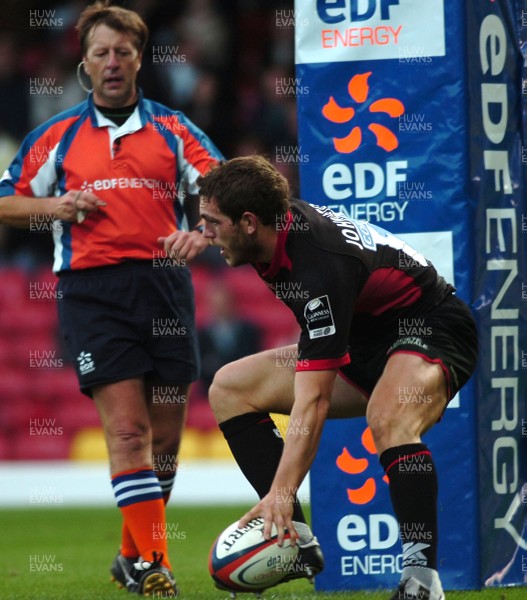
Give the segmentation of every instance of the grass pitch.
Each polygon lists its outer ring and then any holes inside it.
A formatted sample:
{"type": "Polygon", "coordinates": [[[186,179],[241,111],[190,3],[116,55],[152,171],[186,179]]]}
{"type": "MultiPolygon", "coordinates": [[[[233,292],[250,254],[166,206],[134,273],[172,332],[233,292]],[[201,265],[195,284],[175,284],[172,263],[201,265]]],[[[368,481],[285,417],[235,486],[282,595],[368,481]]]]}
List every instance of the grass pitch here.
{"type": "MultiPolygon", "coordinates": [[[[67,508],[56,507],[19,510],[0,510],[0,600],[125,600],[134,597],[110,583],[109,566],[117,550],[120,533],[120,518],[115,508],[67,508]]],[[[179,507],[169,508],[167,516],[167,534],[175,574],[181,590],[180,599],[222,600],[230,598],[228,594],[215,589],[207,569],[208,552],[215,536],[229,524],[241,516],[249,507],[179,507]]],[[[315,592],[309,582],[301,580],[285,584],[264,592],[262,600],[386,600],[391,593],[346,592],[332,593],[315,592]]],[[[491,589],[480,592],[447,592],[447,600],[525,600],[527,593],[525,588],[491,589]]],[[[239,594],[238,600],[250,600],[255,597],[250,594],[239,594]]]]}

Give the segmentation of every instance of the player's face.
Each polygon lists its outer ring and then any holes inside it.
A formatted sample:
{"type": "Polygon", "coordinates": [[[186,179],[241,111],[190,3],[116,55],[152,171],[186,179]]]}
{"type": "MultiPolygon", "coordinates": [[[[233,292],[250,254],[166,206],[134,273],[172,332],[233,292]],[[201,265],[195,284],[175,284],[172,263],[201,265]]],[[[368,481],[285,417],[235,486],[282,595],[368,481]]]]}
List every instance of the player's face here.
{"type": "Polygon", "coordinates": [[[141,65],[141,55],[133,44],[133,35],[117,31],[101,23],[93,28],[88,37],[88,46],[86,54],[83,58],[85,71],[90,77],[92,83],[94,100],[97,105],[112,108],[117,108],[132,104],[136,99],[136,81],[137,73],[141,65]]]}
{"type": "Polygon", "coordinates": [[[205,223],[203,235],[209,240],[209,244],[220,248],[220,252],[223,257],[229,266],[234,267],[250,262],[257,261],[258,253],[255,243],[245,231],[242,223],[234,224],[229,217],[220,212],[215,201],[211,198],[206,201],[200,199],[200,214],[205,223]]]}

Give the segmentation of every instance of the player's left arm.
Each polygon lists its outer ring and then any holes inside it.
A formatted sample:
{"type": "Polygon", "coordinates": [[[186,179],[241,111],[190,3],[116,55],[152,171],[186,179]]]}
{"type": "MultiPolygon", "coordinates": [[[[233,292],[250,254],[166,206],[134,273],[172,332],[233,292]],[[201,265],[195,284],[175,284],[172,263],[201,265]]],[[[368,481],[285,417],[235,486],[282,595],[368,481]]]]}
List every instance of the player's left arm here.
{"type": "Polygon", "coordinates": [[[292,537],[296,538],[296,533],[292,522],[293,502],[299,487],[308,472],[315,457],[331,400],[331,396],[337,371],[333,370],[309,371],[297,372],[295,376],[295,401],[290,416],[283,453],[269,493],[250,511],[242,517],[240,523],[241,527],[256,516],[262,516],[265,521],[264,534],[267,540],[270,536],[273,522],[277,529],[279,544],[283,541],[285,528],[289,531],[292,537]]]}

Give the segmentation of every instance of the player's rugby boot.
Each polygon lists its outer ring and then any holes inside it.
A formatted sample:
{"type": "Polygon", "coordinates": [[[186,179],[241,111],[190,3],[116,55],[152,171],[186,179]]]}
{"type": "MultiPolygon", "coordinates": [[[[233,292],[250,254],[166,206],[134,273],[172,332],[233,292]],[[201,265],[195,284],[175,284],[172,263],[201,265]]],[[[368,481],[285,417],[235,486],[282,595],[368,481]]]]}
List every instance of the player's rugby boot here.
{"type": "Polygon", "coordinates": [[[440,586],[438,589],[430,590],[414,577],[409,578],[401,581],[397,590],[389,600],[445,600],[445,596],[440,586]]]}
{"type": "Polygon", "coordinates": [[[321,572],[324,568],[324,559],[320,545],[317,539],[310,530],[309,526],[303,523],[293,522],[299,537],[297,541],[299,552],[293,561],[282,566],[286,574],[280,583],[302,578],[307,578],[312,584],[314,581],[314,576],[321,572]]]}
{"type": "Polygon", "coordinates": [[[134,564],[131,575],[137,585],[137,590],[128,589],[131,591],[137,591],[138,594],[149,597],[170,598],[174,598],[178,596],[179,591],[174,577],[170,570],[161,564],[164,555],[154,552],[153,561],[140,560],[134,564]]]}
{"type": "Polygon", "coordinates": [[[131,573],[135,562],[137,562],[138,558],[127,558],[123,556],[118,552],[112,563],[110,570],[112,577],[112,581],[116,582],[120,588],[126,588],[130,591],[136,591],[136,589],[129,589],[132,588],[137,588],[137,582],[132,578],[131,573]]]}

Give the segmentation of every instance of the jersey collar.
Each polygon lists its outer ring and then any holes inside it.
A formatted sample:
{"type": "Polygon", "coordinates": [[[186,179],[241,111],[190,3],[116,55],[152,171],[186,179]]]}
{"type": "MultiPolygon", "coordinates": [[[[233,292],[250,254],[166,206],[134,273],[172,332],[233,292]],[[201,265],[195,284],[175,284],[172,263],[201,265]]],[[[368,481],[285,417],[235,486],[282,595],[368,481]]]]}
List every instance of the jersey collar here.
{"type": "Polygon", "coordinates": [[[281,222],[282,226],[278,232],[277,236],[277,240],[274,253],[271,262],[268,266],[264,263],[255,263],[255,266],[259,273],[264,278],[274,278],[282,267],[290,271],[292,267],[292,263],[291,260],[287,254],[285,247],[288,234],[291,227],[292,219],[291,211],[287,211],[286,215],[285,222],[281,222]]]}
{"type": "Polygon", "coordinates": [[[119,130],[119,135],[131,134],[141,129],[146,123],[144,115],[143,100],[143,93],[141,89],[138,89],[137,93],[138,97],[138,103],[133,113],[123,125],[119,127],[112,121],[101,114],[95,106],[93,99],[93,94],[91,91],[88,98],[88,108],[92,125],[94,128],[107,127],[114,129],[119,130]]]}

